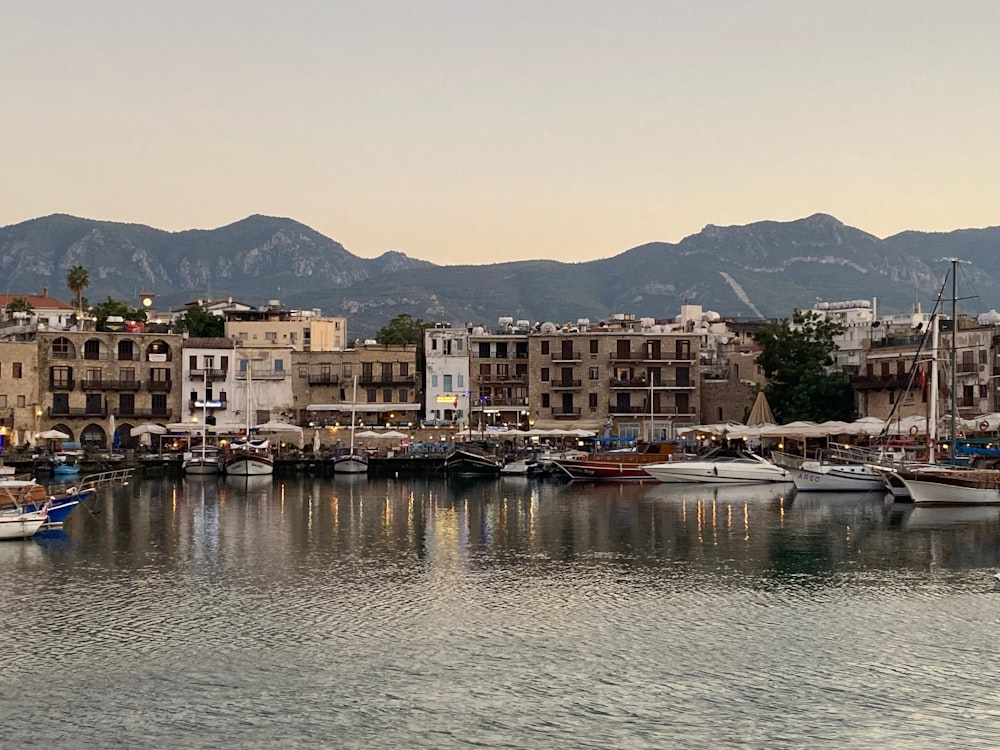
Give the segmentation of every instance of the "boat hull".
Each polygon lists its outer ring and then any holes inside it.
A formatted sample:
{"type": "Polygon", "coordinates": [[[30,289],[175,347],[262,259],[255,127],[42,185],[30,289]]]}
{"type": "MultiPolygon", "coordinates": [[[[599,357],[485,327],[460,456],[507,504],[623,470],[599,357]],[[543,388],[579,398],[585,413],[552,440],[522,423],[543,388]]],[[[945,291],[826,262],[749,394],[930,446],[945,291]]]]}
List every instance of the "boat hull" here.
{"type": "Polygon", "coordinates": [[[226,461],[225,467],[225,473],[234,476],[261,476],[273,474],[273,464],[270,460],[259,457],[247,457],[245,458],[237,457],[226,461]]]}
{"type": "Polygon", "coordinates": [[[553,460],[553,465],[574,480],[641,482],[658,481],[645,471],[643,464],[597,461],[575,460],[553,460]]]}
{"type": "Polygon", "coordinates": [[[346,455],[335,458],[333,464],[333,472],[340,474],[364,474],[368,472],[368,463],[366,459],[362,457],[354,455],[346,455]]]}
{"type": "Polygon", "coordinates": [[[749,484],[792,481],[790,474],[786,469],[768,464],[717,463],[698,461],[678,461],[680,462],[655,464],[644,467],[645,471],[659,481],[666,483],[740,484],[749,484]]]}
{"type": "Polygon", "coordinates": [[[29,538],[39,531],[46,522],[46,512],[18,512],[0,514],[0,540],[12,540],[29,538]]]}
{"type": "Polygon", "coordinates": [[[202,461],[200,458],[193,458],[184,462],[183,467],[186,474],[201,474],[208,475],[221,473],[221,468],[218,459],[202,461]]]}
{"type": "Polygon", "coordinates": [[[1000,505],[1000,472],[969,472],[954,471],[940,473],[924,472],[914,473],[910,475],[897,475],[908,491],[910,497],[915,505],[946,506],[1000,505]]]}
{"type": "Polygon", "coordinates": [[[814,491],[829,492],[853,492],[884,489],[885,485],[881,475],[865,465],[845,465],[823,464],[806,462],[802,466],[790,470],[791,479],[799,491],[804,492],[814,491]]]}

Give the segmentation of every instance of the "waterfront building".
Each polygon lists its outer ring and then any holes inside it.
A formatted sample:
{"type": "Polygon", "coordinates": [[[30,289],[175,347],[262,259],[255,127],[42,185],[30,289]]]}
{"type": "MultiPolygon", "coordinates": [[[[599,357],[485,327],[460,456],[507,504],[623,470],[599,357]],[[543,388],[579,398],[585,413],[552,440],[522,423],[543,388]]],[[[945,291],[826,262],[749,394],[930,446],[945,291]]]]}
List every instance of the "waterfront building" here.
{"type": "Polygon", "coordinates": [[[527,428],[534,426],[534,419],[530,411],[529,394],[529,322],[525,320],[515,321],[511,317],[500,318],[496,331],[490,333],[482,326],[473,327],[469,332],[467,349],[469,386],[466,392],[459,393],[458,404],[454,408],[463,412],[463,424],[471,431],[483,434],[489,429],[527,428]]]}
{"type": "Polygon", "coordinates": [[[115,427],[122,436],[128,436],[130,428],[147,421],[168,422],[180,416],[180,391],[173,386],[181,380],[182,357],[182,337],[174,334],[151,333],[135,330],[123,332],[73,331],[39,331],[36,338],[39,378],[40,430],[55,428],[88,447],[109,448],[112,440],[110,417],[115,417],[115,427]]]}
{"type": "Polygon", "coordinates": [[[464,328],[453,328],[448,324],[439,324],[432,328],[426,329],[424,333],[424,355],[425,363],[424,386],[424,425],[432,427],[449,426],[461,427],[468,424],[467,416],[469,393],[469,331],[464,328]]]}
{"type": "Polygon", "coordinates": [[[185,396],[184,402],[185,410],[179,421],[202,422],[203,417],[211,424],[235,424],[235,402],[231,401],[237,389],[236,371],[239,351],[231,340],[223,337],[213,338],[183,338],[183,357],[181,393],[185,396]]]}
{"type": "Polygon", "coordinates": [[[13,445],[24,441],[27,433],[37,431],[41,413],[36,342],[0,341],[0,434],[3,438],[3,449],[7,450],[13,445]]]}
{"type": "Polygon", "coordinates": [[[325,317],[319,308],[308,310],[286,310],[278,300],[271,300],[261,308],[224,310],[226,338],[237,339],[244,345],[257,347],[270,346],[289,347],[297,351],[339,351],[347,346],[347,319],[343,317],[325,317]]]}

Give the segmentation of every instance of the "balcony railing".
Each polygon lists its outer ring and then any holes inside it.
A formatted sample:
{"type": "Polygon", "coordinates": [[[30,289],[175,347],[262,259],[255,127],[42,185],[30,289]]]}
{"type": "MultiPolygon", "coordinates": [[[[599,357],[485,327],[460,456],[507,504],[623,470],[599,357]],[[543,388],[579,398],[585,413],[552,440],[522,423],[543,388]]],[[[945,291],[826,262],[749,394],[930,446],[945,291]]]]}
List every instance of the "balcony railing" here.
{"type": "MultiPolygon", "coordinates": [[[[974,363],[962,362],[963,363],[958,363],[957,368],[958,373],[978,373],[980,366],[978,363],[974,363]]],[[[985,369],[985,365],[981,366],[985,369]]]]}
{"type": "MultiPolygon", "coordinates": [[[[651,385],[644,378],[626,379],[611,378],[611,388],[633,388],[649,390],[651,385]]],[[[652,384],[652,389],[663,388],[695,388],[695,383],[689,379],[659,379],[652,384]]]]}
{"type": "Polygon", "coordinates": [[[146,390],[150,392],[170,392],[172,388],[172,380],[148,380],[146,383],[146,390]]]}
{"type": "Polygon", "coordinates": [[[851,376],[850,383],[853,388],[860,390],[892,388],[902,388],[906,386],[907,380],[907,376],[896,373],[892,374],[864,375],[851,376]]]}
{"type": "Polygon", "coordinates": [[[82,407],[48,407],[47,411],[48,417],[82,417],[105,418],[108,416],[108,409],[103,404],[100,408],[82,407]]]}
{"type": "Polygon", "coordinates": [[[116,409],[112,411],[116,418],[147,419],[159,419],[168,420],[172,419],[172,410],[168,408],[136,408],[132,409],[116,409]]]}
{"type": "Polygon", "coordinates": [[[528,399],[523,397],[519,398],[509,398],[493,397],[484,403],[475,403],[472,407],[474,411],[480,411],[487,409],[498,407],[514,407],[523,408],[528,405],[528,399]]]}
{"type": "Polygon", "coordinates": [[[579,417],[581,414],[581,407],[551,407],[551,415],[556,418],[570,418],[579,417]]]}
{"type": "Polygon", "coordinates": [[[225,369],[213,368],[205,368],[201,369],[190,369],[189,374],[191,380],[204,380],[207,378],[209,381],[214,380],[225,380],[227,373],[225,369]]]}
{"type": "MultiPolygon", "coordinates": [[[[255,369],[251,370],[251,380],[283,380],[286,376],[286,371],[282,369],[255,369]]],[[[240,370],[236,372],[236,380],[247,380],[247,370],[240,370]]]]}
{"type": "Polygon", "coordinates": [[[691,352],[659,352],[632,351],[628,352],[613,352],[610,356],[611,361],[640,362],[693,362],[696,358],[696,354],[691,352]]]}
{"type": "Polygon", "coordinates": [[[316,374],[310,373],[307,377],[309,385],[338,385],[340,381],[340,375],[329,373],[320,373],[316,374]]]}
{"type": "Polygon", "coordinates": [[[411,386],[415,384],[415,379],[413,375],[394,375],[387,378],[382,376],[366,375],[362,375],[358,381],[359,385],[371,387],[411,386]]]}
{"type": "Polygon", "coordinates": [[[582,387],[582,381],[578,379],[560,379],[558,380],[554,380],[550,382],[550,386],[555,389],[576,389],[582,387]]]}
{"type": "Polygon", "coordinates": [[[649,416],[652,412],[652,416],[662,416],[689,415],[694,413],[694,409],[690,406],[684,407],[661,405],[654,407],[651,413],[649,406],[639,406],[610,404],[608,408],[608,413],[614,415],[638,415],[649,416]]]}
{"type": "Polygon", "coordinates": [[[127,353],[125,352],[117,352],[114,358],[119,361],[141,361],[141,354],[138,352],[127,353]]]}
{"type": "Polygon", "coordinates": [[[477,380],[482,383],[525,383],[528,377],[522,373],[518,374],[492,374],[488,375],[480,374],[477,380]]]}
{"type": "Polygon", "coordinates": [[[84,350],[82,359],[93,361],[110,360],[111,356],[109,352],[105,351],[94,352],[84,350]]]}
{"type": "Polygon", "coordinates": [[[75,386],[75,380],[71,377],[66,379],[49,379],[49,390],[72,390],[75,386]]]}
{"type": "Polygon", "coordinates": [[[137,391],[141,389],[142,381],[133,379],[89,379],[85,378],[80,381],[81,390],[87,391],[106,390],[137,391]]]}
{"type": "Polygon", "coordinates": [[[581,361],[582,358],[580,352],[575,350],[573,351],[553,351],[550,355],[552,361],[581,361]]]}

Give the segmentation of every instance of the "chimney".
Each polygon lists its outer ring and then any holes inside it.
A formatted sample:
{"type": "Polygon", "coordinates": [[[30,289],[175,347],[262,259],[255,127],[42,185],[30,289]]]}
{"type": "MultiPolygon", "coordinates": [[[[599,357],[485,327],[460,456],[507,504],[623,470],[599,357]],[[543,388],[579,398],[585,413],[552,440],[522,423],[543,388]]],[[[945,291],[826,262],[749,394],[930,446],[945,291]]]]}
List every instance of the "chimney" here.
{"type": "Polygon", "coordinates": [[[40,295],[44,298],[47,298],[48,288],[43,286],[42,291],[42,295],[40,295]]]}

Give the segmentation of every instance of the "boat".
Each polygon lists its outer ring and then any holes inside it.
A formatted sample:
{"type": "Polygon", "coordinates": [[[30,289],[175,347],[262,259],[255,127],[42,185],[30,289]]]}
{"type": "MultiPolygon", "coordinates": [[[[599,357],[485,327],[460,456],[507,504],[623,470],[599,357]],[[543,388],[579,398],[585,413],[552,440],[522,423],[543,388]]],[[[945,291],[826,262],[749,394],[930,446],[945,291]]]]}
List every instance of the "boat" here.
{"type": "Polygon", "coordinates": [[[687,482],[717,484],[744,484],[774,482],[791,482],[791,476],[788,470],[778,466],[751,452],[724,448],[716,448],[703,455],[689,460],[661,462],[643,465],[644,472],[661,482],[687,482]]]}
{"type": "Polygon", "coordinates": [[[44,487],[33,480],[0,480],[0,512],[19,510],[23,512],[38,512],[44,509],[47,516],[41,528],[46,529],[61,528],[71,513],[78,505],[94,496],[98,490],[105,487],[124,486],[130,482],[134,469],[129,468],[101,472],[84,477],[78,485],[68,487],[48,495],[44,487]]]}
{"type": "Polygon", "coordinates": [[[0,540],[28,539],[40,530],[47,519],[47,514],[45,510],[27,512],[18,510],[0,512],[0,540]]]}
{"type": "Polygon", "coordinates": [[[350,439],[350,448],[348,453],[340,454],[333,459],[333,472],[344,474],[362,474],[368,472],[368,457],[355,443],[356,408],[357,402],[357,375],[353,379],[353,390],[351,416],[350,439]]]}
{"type": "Polygon", "coordinates": [[[223,464],[225,474],[233,476],[260,476],[273,474],[274,467],[272,446],[268,439],[247,437],[233,439],[224,454],[223,464]]]}
{"type": "MultiPolygon", "coordinates": [[[[903,467],[888,470],[895,480],[904,485],[914,505],[948,506],[977,505],[1000,505],[1000,469],[967,467],[955,465],[955,448],[957,436],[958,401],[957,368],[953,365],[950,369],[951,418],[952,427],[948,442],[951,447],[951,464],[925,465],[917,467],[903,467]]],[[[952,321],[957,321],[957,267],[960,260],[951,258],[952,299],[951,312],[952,321]]],[[[938,397],[936,371],[936,365],[932,370],[930,402],[934,409],[938,397]]],[[[951,361],[955,363],[958,337],[954,324],[951,339],[951,361]]]]}
{"type": "Polygon", "coordinates": [[[797,490],[801,492],[854,492],[886,489],[883,475],[873,462],[889,460],[888,456],[868,453],[860,450],[844,449],[825,449],[818,452],[816,458],[811,459],[776,451],[772,452],[771,457],[772,462],[788,470],[797,490]]]}
{"type": "Polygon", "coordinates": [[[54,476],[59,476],[66,477],[79,475],[80,469],[79,455],[69,452],[58,452],[53,456],[52,463],[52,472],[54,476]]]}
{"type": "Polygon", "coordinates": [[[203,442],[197,450],[186,453],[181,466],[186,474],[200,474],[207,475],[221,473],[220,454],[218,446],[206,444],[203,436],[203,442]]]}
{"type": "Polygon", "coordinates": [[[678,445],[675,441],[642,443],[634,452],[600,452],[556,458],[552,460],[553,466],[573,480],[608,481],[629,481],[648,482],[654,479],[643,469],[646,465],[675,460],[678,445]]]}
{"type": "Polygon", "coordinates": [[[535,452],[526,452],[514,456],[504,461],[499,473],[503,476],[535,476],[543,473],[544,469],[539,461],[535,452]]]}
{"type": "Polygon", "coordinates": [[[246,391],[247,401],[245,406],[246,418],[245,434],[231,441],[223,456],[223,472],[231,476],[261,476],[274,474],[273,447],[268,439],[252,437],[253,428],[250,421],[250,416],[253,411],[252,396],[252,362],[248,362],[246,391]]]}
{"type": "Polygon", "coordinates": [[[446,474],[453,477],[482,477],[491,476],[495,477],[500,475],[501,463],[497,458],[489,456],[470,446],[455,447],[444,459],[443,468],[446,474]]]}

